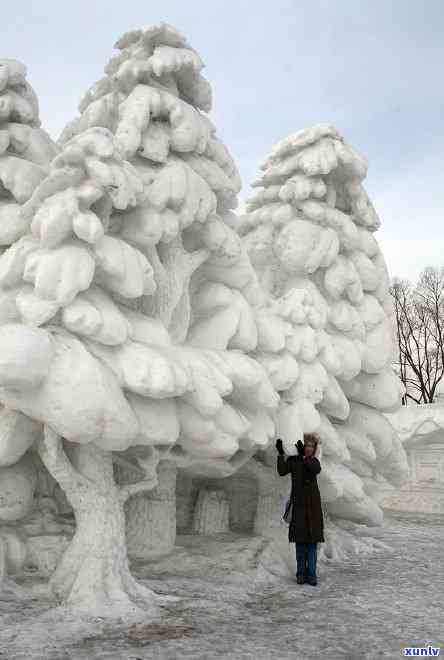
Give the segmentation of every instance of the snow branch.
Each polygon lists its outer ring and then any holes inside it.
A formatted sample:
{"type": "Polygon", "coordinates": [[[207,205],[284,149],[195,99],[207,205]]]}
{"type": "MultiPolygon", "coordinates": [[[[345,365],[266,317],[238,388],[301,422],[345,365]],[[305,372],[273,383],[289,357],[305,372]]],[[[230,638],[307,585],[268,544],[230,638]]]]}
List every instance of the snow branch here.
{"type": "Polygon", "coordinates": [[[146,492],[152,490],[157,486],[158,482],[157,475],[152,476],[154,477],[150,477],[133,484],[124,485],[120,487],[120,492],[119,496],[123,504],[131,497],[142,492],[146,492]]]}
{"type": "Polygon", "coordinates": [[[181,236],[177,235],[171,242],[153,247],[147,250],[147,255],[152,265],[157,286],[156,292],[152,296],[148,297],[144,306],[144,312],[160,319],[170,332],[174,340],[179,342],[184,340],[188,331],[190,316],[189,287],[192,274],[207,260],[210,253],[205,248],[190,253],[184,248],[181,236]]]}
{"type": "Polygon", "coordinates": [[[139,472],[142,476],[146,476],[146,472],[143,468],[129,460],[121,456],[119,456],[114,453],[112,457],[113,462],[118,465],[128,470],[135,471],[139,472]]]}
{"type": "Polygon", "coordinates": [[[48,426],[44,424],[44,431],[37,444],[38,452],[43,462],[50,473],[55,479],[70,498],[79,496],[86,491],[89,491],[95,486],[90,480],[75,469],[65,452],[63,446],[62,438],[48,426]]]}

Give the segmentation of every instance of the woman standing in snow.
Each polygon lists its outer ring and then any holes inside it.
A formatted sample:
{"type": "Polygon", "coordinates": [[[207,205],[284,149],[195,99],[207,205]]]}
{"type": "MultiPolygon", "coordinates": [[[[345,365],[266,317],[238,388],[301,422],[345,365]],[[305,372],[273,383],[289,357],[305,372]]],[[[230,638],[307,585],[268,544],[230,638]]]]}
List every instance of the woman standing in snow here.
{"type": "Polygon", "coordinates": [[[315,434],[304,434],[304,444],[299,440],[297,444],[298,455],[285,457],[281,438],[276,441],[276,448],[278,452],[277,463],[277,470],[280,476],[291,473],[292,485],[290,498],[293,504],[292,515],[289,527],[289,543],[296,543],[296,551],[297,571],[296,576],[298,584],[308,583],[313,586],[317,584],[316,568],[317,560],[317,542],[324,542],[323,527],[323,518],[320,495],[316,476],[321,470],[320,462],[316,456],[319,440],[315,434]]]}

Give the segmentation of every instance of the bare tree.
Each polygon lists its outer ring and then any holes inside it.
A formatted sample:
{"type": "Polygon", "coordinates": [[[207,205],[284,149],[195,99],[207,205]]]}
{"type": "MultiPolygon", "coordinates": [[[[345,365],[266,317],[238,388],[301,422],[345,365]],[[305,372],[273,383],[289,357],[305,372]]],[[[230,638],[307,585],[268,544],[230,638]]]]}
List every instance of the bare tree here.
{"type": "Polygon", "coordinates": [[[406,393],[403,398],[403,406],[409,399],[417,403],[432,403],[436,396],[438,386],[444,376],[444,268],[438,269],[430,267],[423,271],[415,288],[407,280],[394,279],[390,291],[393,298],[397,333],[398,351],[397,372],[406,389],[406,393]]]}

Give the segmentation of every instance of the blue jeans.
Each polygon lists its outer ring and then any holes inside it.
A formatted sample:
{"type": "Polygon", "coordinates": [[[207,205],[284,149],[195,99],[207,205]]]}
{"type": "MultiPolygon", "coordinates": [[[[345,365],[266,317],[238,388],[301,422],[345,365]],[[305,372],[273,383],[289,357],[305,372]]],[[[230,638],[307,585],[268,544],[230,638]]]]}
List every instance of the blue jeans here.
{"type": "Polygon", "coordinates": [[[317,543],[296,543],[297,576],[301,576],[305,575],[309,577],[316,578],[317,548],[317,543]]]}

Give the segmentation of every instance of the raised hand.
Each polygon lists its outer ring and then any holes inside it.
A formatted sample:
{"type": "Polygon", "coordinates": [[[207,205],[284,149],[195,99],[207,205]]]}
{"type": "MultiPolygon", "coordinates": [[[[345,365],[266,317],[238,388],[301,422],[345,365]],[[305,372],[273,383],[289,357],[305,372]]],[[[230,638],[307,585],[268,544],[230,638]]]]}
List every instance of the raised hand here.
{"type": "Polygon", "coordinates": [[[275,445],[277,450],[280,455],[284,455],[284,453],[282,441],[281,439],[277,439],[275,445]]]}
{"type": "Polygon", "coordinates": [[[299,456],[304,457],[304,446],[301,440],[298,440],[298,441],[295,445],[298,451],[299,456]]]}

